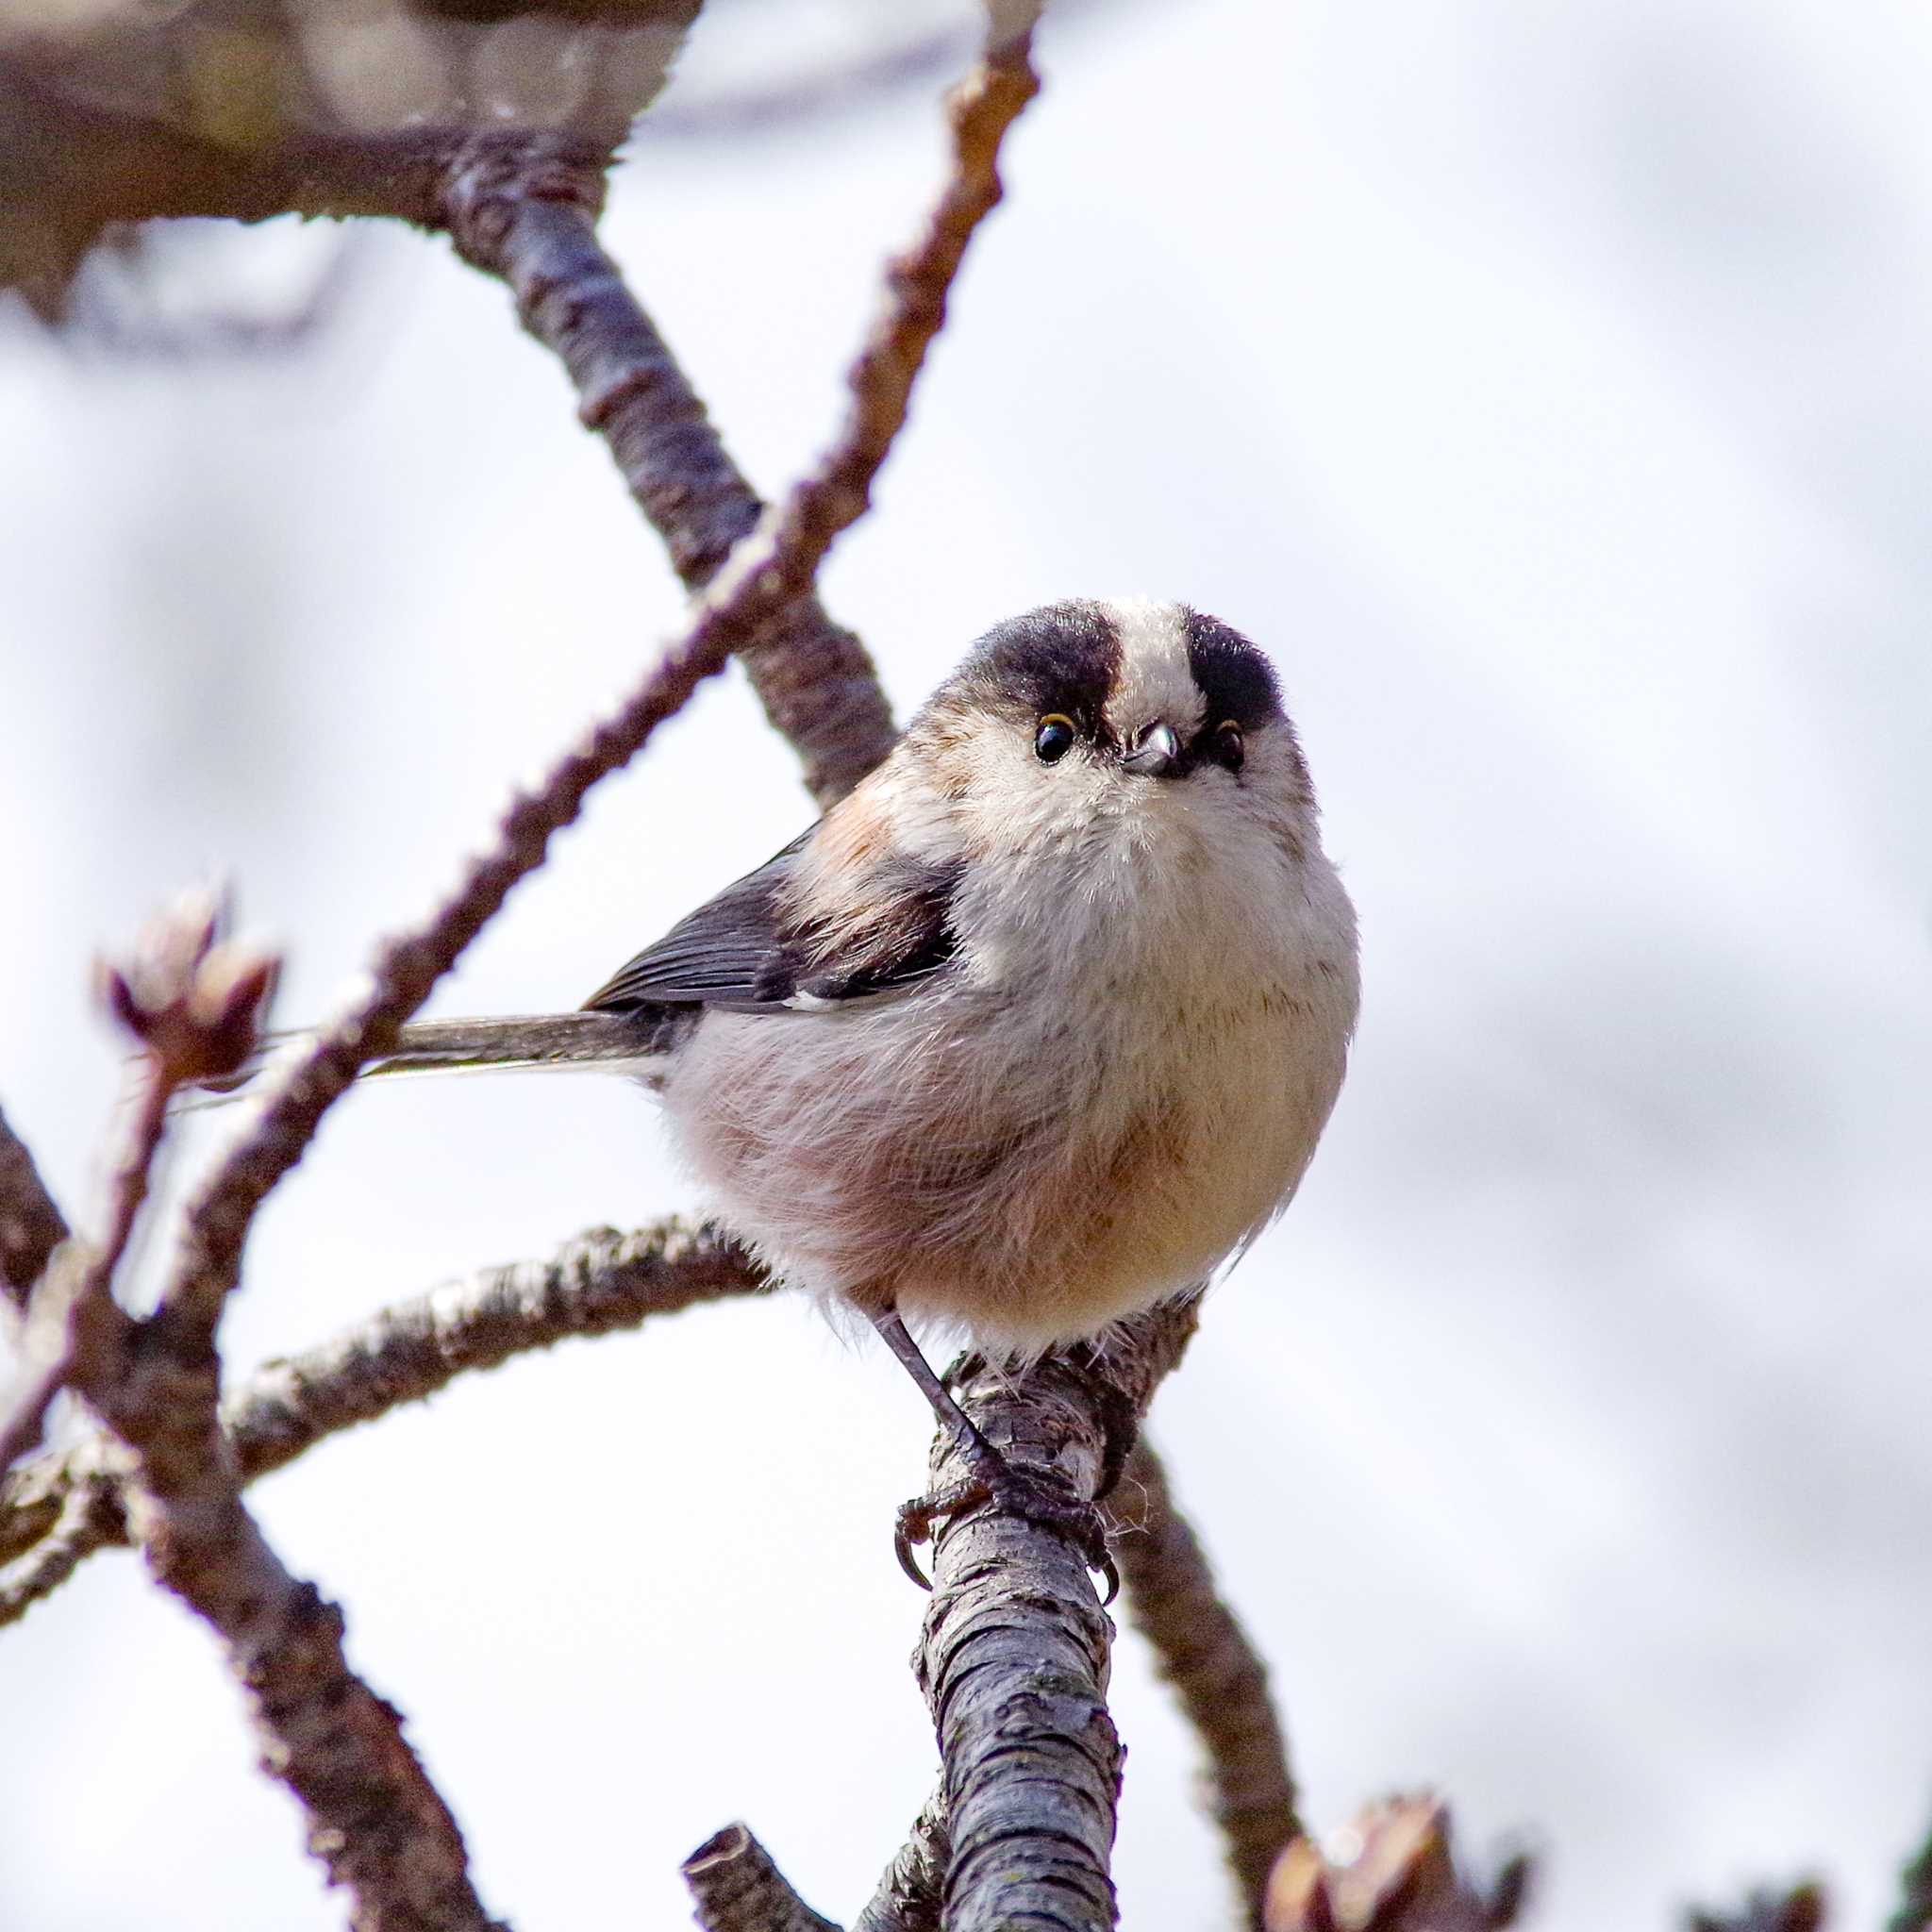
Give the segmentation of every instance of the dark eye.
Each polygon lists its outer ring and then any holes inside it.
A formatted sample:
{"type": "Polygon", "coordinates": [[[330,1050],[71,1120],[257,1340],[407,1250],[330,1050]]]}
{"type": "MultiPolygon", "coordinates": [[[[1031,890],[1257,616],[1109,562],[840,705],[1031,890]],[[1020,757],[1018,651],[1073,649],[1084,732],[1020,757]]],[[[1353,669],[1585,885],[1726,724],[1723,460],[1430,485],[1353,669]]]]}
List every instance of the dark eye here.
{"type": "Polygon", "coordinates": [[[1041,761],[1051,764],[1058,761],[1074,745],[1077,733],[1073,721],[1064,714],[1047,714],[1040,721],[1035,741],[1036,753],[1041,761]]]}
{"type": "Polygon", "coordinates": [[[1213,741],[1213,756],[1231,771],[1240,771],[1244,759],[1244,740],[1241,727],[1232,720],[1223,722],[1215,730],[1213,741]]]}

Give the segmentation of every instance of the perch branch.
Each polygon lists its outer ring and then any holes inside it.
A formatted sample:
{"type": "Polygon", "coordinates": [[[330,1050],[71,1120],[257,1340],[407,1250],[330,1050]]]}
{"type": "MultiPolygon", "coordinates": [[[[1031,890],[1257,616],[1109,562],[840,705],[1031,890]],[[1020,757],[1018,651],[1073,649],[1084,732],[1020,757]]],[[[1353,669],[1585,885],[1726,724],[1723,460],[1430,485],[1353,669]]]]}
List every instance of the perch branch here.
{"type": "Polygon", "coordinates": [[[31,1290],[45,1270],[54,1251],[69,1233],[65,1219],[43,1183],[30,1153],[0,1111],[0,1293],[24,1314],[31,1290]]]}
{"type": "MultiPolygon", "coordinates": [[[[934,1555],[935,1590],[914,1663],[940,1737],[944,1805],[952,1849],[941,1920],[948,1932],[988,1932],[1020,1923],[1074,1932],[1106,1932],[1116,1917],[1110,1872],[1122,1751],[1105,1702],[1110,1631],[1076,1545],[1063,1533],[983,1504],[954,1516],[939,1533],[934,1555]]],[[[1191,1301],[1168,1304],[1125,1324],[1105,1351],[1061,1351],[1017,1376],[973,1356],[955,1371],[954,1394],[1009,1463],[1055,1473],[1081,1495],[1093,1494],[1107,1458],[1108,1422],[1143,1413],[1158,1381],[1176,1363],[1194,1327],[1195,1308],[1191,1301]]],[[[960,1480],[967,1472],[950,1430],[936,1435],[929,1474],[936,1491],[960,1480]]]]}
{"type": "Polygon", "coordinates": [[[1144,1437],[1130,1455],[1113,1508],[1124,1530],[1115,1547],[1126,1588],[1129,1619],[1153,1648],[1159,1674],[1173,1686],[1206,1751],[1211,1805],[1250,1925],[1259,1926],[1268,1875],[1280,1850],[1302,1832],[1286,1743],[1268,1689],[1266,1669],[1235,1615],[1218,1594],[1208,1562],[1188,1521],[1174,1509],[1163,1462],[1144,1437]]]}
{"type": "Polygon", "coordinates": [[[680,1868],[696,1907],[695,1920],[705,1932],[841,1932],[839,1927],[811,1909],[795,1892],[755,1836],[741,1823],[725,1826],[689,1856],[680,1868]]]}
{"type": "MultiPolygon", "coordinates": [[[[509,285],[525,327],[562,360],[580,397],[580,418],[603,437],[636,503],[663,540],[680,579],[695,593],[714,577],[734,547],[757,525],[764,508],[732,459],[678,363],[598,238],[596,224],[606,189],[602,168],[576,146],[533,139],[476,143],[452,170],[445,198],[448,230],[464,258],[509,285]]],[[[740,655],[772,724],[799,750],[808,785],[822,807],[843,794],[886,754],[895,734],[872,661],[855,634],[834,624],[809,591],[779,614],[740,655]]]]}

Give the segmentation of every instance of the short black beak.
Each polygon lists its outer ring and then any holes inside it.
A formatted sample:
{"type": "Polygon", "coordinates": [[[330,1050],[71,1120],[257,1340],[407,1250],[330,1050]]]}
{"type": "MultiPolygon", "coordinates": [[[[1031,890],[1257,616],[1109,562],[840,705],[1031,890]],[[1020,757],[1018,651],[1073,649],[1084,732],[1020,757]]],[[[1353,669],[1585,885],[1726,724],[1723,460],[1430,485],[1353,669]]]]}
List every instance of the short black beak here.
{"type": "Polygon", "coordinates": [[[1172,727],[1163,723],[1155,724],[1141,733],[1136,747],[1122,758],[1123,769],[1141,775],[1160,776],[1172,772],[1180,758],[1179,741],[1172,727]]]}

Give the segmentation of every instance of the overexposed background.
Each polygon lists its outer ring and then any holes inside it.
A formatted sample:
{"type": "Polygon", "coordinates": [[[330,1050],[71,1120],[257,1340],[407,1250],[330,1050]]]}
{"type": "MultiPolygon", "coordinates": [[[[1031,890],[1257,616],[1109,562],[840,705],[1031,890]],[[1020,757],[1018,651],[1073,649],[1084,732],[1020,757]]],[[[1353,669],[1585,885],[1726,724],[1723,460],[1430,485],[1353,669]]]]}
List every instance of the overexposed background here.
{"type": "MultiPolygon", "coordinates": [[[[1194,600],[1265,641],[1281,667],[1365,930],[1366,1011],[1351,1082],[1302,1200],[1221,1293],[1155,1421],[1180,1491],[1275,1673],[1312,1818],[1326,1829],[1388,1788],[1440,1785],[1475,1852],[1522,1830],[1549,1849],[1540,1924],[1629,1932],[1757,1879],[1825,1872],[1849,1926],[1873,1923],[1932,1805],[1932,765],[1931,25],[1920,8],[1742,0],[1088,6],[1042,36],[1048,91],[1011,142],[1008,203],[979,239],[874,515],[837,551],[824,588],[908,708],[997,617],[1064,593],[1143,591],[1194,600]]],[[[681,605],[657,546],[500,289],[406,233],[370,234],[333,325],[291,354],[124,358],[0,317],[0,1097],[72,1211],[91,1212],[119,1051],[87,1006],[88,960],[185,879],[227,868],[248,921],[288,945],[284,1022],[325,1010],[371,945],[441,889],[504,794],[637,671],[681,605]]],[[[678,1857],[741,1815],[822,1910],[853,1912],[927,1789],[932,1742],[905,1663],[923,1606],[891,1563],[891,1509],[921,1478],[928,1419],[902,1373],[789,1302],[724,1308],[514,1365],[316,1452],[253,1495],[284,1556],[345,1605],[355,1661],[392,1697],[467,1830],[483,1895],[522,1928],[683,1923],[678,1857]]],[[[0,1924],[33,1932],[337,1924],[205,1631],[115,1552],[0,1639],[0,1924]]],[[[607,231],[753,477],[775,490],[824,441],[884,249],[908,234],[940,164],[930,81],[729,142],[644,137],[617,184],[607,231]]],[[[238,1369],[452,1274],[684,1202],[647,1104],[618,1082],[479,1080],[375,1091],[341,1109],[262,1221],[225,1335],[238,1369]]],[[[792,765],[733,675],[610,783],[436,1001],[437,1013],[570,1007],[634,948],[806,823],[792,765]]],[[[1210,1833],[1190,1806],[1190,1743],[1128,1639],[1114,1690],[1129,1757],[1118,1870],[1127,1924],[1206,1932],[1226,1921],[1210,1833]]],[[[315,259],[315,230],[213,236],[234,275],[315,259]]],[[[758,24],[743,3],[703,21],[668,111],[758,24]]]]}

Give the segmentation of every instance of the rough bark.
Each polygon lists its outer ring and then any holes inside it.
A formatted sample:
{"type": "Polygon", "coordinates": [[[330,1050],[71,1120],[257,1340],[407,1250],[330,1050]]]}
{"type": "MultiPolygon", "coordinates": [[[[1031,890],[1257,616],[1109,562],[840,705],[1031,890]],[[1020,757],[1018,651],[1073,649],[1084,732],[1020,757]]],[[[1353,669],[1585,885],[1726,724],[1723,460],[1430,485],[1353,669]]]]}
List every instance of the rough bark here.
{"type": "MultiPolygon", "coordinates": [[[[1123,1753],[1106,1701],[1111,1632],[1074,1538],[987,1502],[954,1515],[938,1534],[934,1554],[935,1589],[914,1665],[938,1731],[951,1858],[941,1920],[947,1932],[987,1932],[1017,1924],[1102,1932],[1117,1920],[1110,1867],[1123,1753]]],[[[1090,1350],[1062,1352],[1016,1375],[971,1357],[954,1372],[954,1394],[1011,1466],[1041,1473],[1076,1496],[1093,1495],[1108,1459],[1108,1434],[1125,1411],[1139,1416],[1191,1336],[1196,1313],[1191,1302],[1168,1305],[1126,1324],[1102,1358],[1090,1350]]],[[[950,1431],[937,1434],[929,1474],[938,1493],[968,1474],[950,1431]]]]}
{"type": "Polygon", "coordinates": [[[680,1867],[696,1907],[694,1917],[705,1932],[841,1932],[836,1924],[816,1913],[797,1895],[755,1836],[741,1823],[724,1827],[689,1856],[680,1867]]]}

